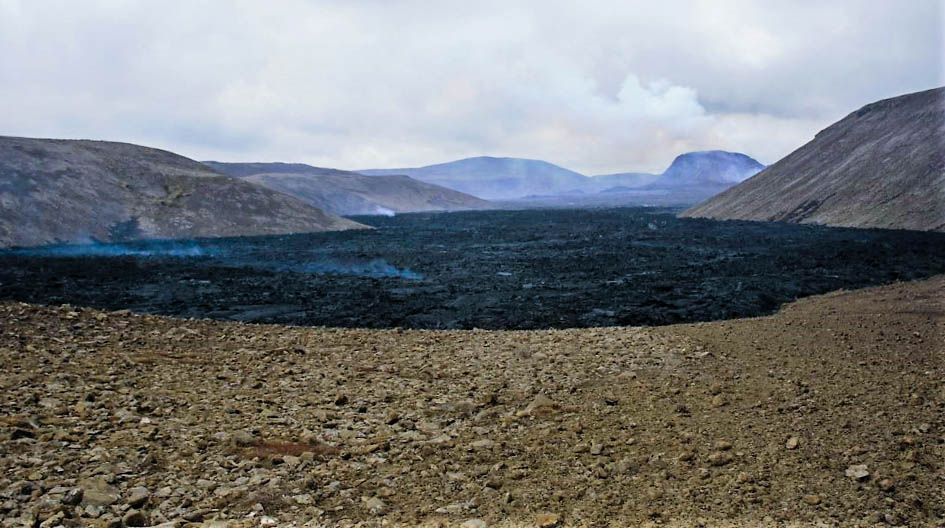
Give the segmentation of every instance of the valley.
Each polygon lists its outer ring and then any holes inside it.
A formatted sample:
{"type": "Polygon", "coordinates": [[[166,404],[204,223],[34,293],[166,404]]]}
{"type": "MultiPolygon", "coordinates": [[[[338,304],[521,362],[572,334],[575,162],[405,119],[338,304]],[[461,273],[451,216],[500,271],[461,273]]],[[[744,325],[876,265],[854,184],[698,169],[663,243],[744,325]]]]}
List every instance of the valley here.
{"type": "Polygon", "coordinates": [[[342,2],[44,1],[0,0],[0,527],[83,527],[457,527],[945,527],[945,13],[945,0],[777,2],[342,2]]]}

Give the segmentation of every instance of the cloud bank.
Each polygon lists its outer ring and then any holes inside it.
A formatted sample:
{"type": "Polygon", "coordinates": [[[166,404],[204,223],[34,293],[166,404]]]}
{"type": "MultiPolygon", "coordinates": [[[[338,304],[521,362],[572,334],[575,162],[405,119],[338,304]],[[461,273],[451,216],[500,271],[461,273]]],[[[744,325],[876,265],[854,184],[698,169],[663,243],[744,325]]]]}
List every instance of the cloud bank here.
{"type": "Polygon", "coordinates": [[[301,162],[343,168],[414,166],[481,154],[545,159],[589,174],[635,170],[662,171],[680,152],[715,148],[744,152],[770,164],[813,137],[817,131],[869,101],[945,84],[944,2],[763,2],[386,2],[282,1],[278,3],[174,1],[161,2],[0,0],[0,134],[119,140],[164,148],[198,159],[301,162]]]}

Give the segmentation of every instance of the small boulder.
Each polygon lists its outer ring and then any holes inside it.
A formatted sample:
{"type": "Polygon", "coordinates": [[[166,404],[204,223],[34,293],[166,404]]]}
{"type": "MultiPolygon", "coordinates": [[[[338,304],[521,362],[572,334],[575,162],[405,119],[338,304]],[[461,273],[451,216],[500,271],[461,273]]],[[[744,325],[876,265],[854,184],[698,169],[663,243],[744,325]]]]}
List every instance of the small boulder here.
{"type": "Polygon", "coordinates": [[[487,439],[479,439],[481,440],[474,441],[469,445],[471,449],[476,450],[484,450],[491,449],[495,444],[493,440],[487,439]]]}
{"type": "Polygon", "coordinates": [[[379,498],[375,496],[375,497],[366,498],[363,500],[365,508],[373,515],[382,515],[387,512],[387,505],[379,498]]]}
{"type": "Polygon", "coordinates": [[[256,438],[253,434],[245,430],[241,430],[234,433],[231,438],[234,443],[238,446],[251,446],[256,443],[256,438]]]}
{"type": "Polygon", "coordinates": [[[540,513],[536,516],[535,521],[535,525],[540,528],[546,528],[555,527],[560,523],[560,518],[558,514],[547,512],[543,513],[540,513]]]}
{"type": "Polygon", "coordinates": [[[111,485],[102,478],[90,478],[80,482],[79,486],[83,491],[81,502],[83,506],[93,505],[99,507],[106,507],[116,503],[119,499],[119,493],[117,488],[111,485]]]}
{"type": "Polygon", "coordinates": [[[525,409],[518,412],[518,415],[539,415],[554,412],[557,406],[550,398],[540,392],[528,405],[525,409]]]}
{"type": "Polygon", "coordinates": [[[125,514],[122,518],[122,524],[127,527],[146,527],[150,525],[148,518],[145,514],[138,510],[132,509],[125,513],[125,514]]]}
{"type": "Polygon", "coordinates": [[[732,456],[727,452],[714,452],[709,456],[708,461],[712,466],[724,466],[732,462],[732,456]]]}
{"type": "Polygon", "coordinates": [[[879,481],[878,485],[881,490],[885,492],[889,492],[895,489],[895,481],[889,478],[886,478],[879,481]]]}
{"type": "Polygon", "coordinates": [[[150,500],[150,491],[144,487],[136,487],[129,490],[127,502],[126,503],[134,509],[138,509],[144,506],[150,500]]]}
{"type": "Polygon", "coordinates": [[[73,506],[77,505],[82,502],[84,491],[80,488],[72,488],[67,491],[64,495],[62,501],[63,504],[73,506]]]}
{"type": "Polygon", "coordinates": [[[845,475],[858,481],[864,481],[869,478],[870,474],[865,464],[860,464],[856,465],[852,465],[847,468],[845,472],[845,475]]]}

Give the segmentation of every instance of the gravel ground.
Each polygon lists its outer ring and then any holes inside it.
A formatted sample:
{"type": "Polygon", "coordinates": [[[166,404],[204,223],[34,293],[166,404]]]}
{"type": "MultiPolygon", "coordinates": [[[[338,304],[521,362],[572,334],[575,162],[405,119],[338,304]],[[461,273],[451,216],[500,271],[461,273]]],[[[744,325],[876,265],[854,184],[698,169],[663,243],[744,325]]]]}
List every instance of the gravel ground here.
{"type": "Polygon", "coordinates": [[[397,525],[683,525],[945,525],[945,275],[928,280],[806,298],[768,317],[674,326],[525,331],[444,331],[299,328],[194,320],[13,303],[0,304],[0,403],[0,524],[5,526],[230,525],[397,525]]]}

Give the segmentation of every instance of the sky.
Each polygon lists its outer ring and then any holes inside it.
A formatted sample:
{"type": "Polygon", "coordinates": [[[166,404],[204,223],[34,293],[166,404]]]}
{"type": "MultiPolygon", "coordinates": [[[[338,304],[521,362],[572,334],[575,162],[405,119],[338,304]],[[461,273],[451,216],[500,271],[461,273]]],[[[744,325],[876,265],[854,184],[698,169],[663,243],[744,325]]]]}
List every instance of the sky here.
{"type": "Polygon", "coordinates": [[[496,1],[210,1],[0,0],[0,135],[115,140],[163,148],[198,160],[299,162],[346,169],[417,166],[482,155],[543,159],[587,174],[664,170],[677,154],[695,150],[720,149],[745,153],[768,165],[810,140],[818,131],[870,101],[945,85],[945,0],[873,1],[496,1]]]}

